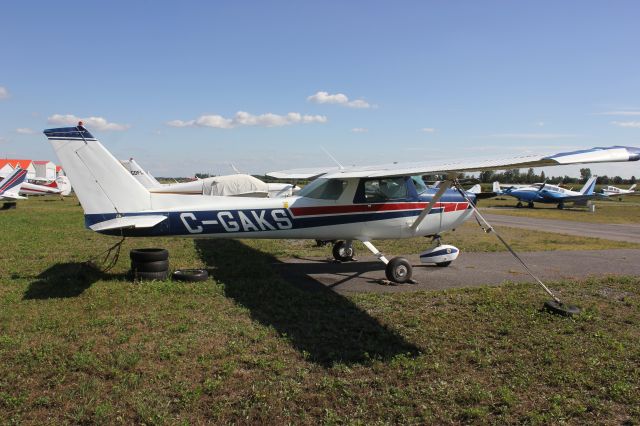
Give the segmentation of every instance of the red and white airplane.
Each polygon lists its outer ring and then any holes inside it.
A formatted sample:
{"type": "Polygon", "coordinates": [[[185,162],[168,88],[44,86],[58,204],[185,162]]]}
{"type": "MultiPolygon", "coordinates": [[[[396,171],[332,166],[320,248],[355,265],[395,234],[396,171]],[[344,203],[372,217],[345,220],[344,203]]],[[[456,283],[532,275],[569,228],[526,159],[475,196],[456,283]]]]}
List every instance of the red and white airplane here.
{"type": "Polygon", "coordinates": [[[18,168],[15,169],[15,170],[0,182],[0,200],[5,200],[12,201],[20,199],[25,199],[25,197],[21,196],[20,193],[21,188],[24,184],[27,174],[27,170],[18,168]]]}
{"type": "MultiPolygon", "coordinates": [[[[364,167],[335,167],[293,170],[269,173],[274,177],[288,179],[316,179],[294,196],[282,198],[214,197],[199,195],[162,194],[150,191],[134,178],[106,148],[80,123],[75,127],[44,130],[73,186],[84,210],[86,227],[99,233],[122,236],[178,236],[212,238],[300,239],[335,240],[333,252],[337,260],[349,260],[354,254],[352,242],[358,239],[384,263],[387,279],[396,282],[406,282],[411,278],[412,266],[406,258],[398,257],[389,260],[373,246],[372,240],[435,236],[455,228],[472,216],[474,195],[455,189],[457,173],[462,172],[591,163],[639,161],[640,148],[617,146],[596,148],[545,156],[526,156],[501,160],[459,162],[455,160],[444,164],[424,163],[392,164],[364,167]],[[444,174],[448,176],[437,188],[427,188],[419,177],[427,174],[444,174]]],[[[446,265],[457,256],[458,250],[452,246],[438,246],[420,255],[424,262],[446,265]]]]}

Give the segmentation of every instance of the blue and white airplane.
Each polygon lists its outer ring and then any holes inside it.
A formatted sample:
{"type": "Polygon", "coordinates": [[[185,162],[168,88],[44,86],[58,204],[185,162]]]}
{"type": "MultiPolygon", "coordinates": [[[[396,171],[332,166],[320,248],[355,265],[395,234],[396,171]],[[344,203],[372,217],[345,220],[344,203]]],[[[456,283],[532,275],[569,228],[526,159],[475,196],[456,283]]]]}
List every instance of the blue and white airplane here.
{"type": "Polygon", "coordinates": [[[27,198],[19,195],[20,190],[26,179],[27,175],[27,170],[18,168],[16,168],[13,172],[0,182],[0,200],[5,200],[12,201],[20,199],[25,199],[27,198]]]}
{"type": "MultiPolygon", "coordinates": [[[[456,177],[462,172],[588,163],[640,161],[640,148],[626,147],[597,148],[548,156],[530,156],[500,160],[441,163],[401,163],[364,167],[328,167],[293,170],[269,173],[272,177],[290,179],[316,179],[295,195],[283,198],[262,198],[172,194],[151,192],[132,176],[108,150],[80,123],[75,127],[49,129],[44,131],[70,180],[84,210],[86,227],[99,233],[122,236],[173,236],[211,238],[308,239],[334,241],[333,254],[337,260],[350,260],[354,254],[352,242],[359,239],[384,265],[387,279],[401,283],[411,279],[412,266],[406,258],[398,257],[388,260],[371,242],[376,239],[394,239],[421,236],[437,237],[440,233],[456,228],[472,216],[474,196],[451,188],[457,184],[456,177]],[[428,187],[412,176],[443,174],[448,176],[437,189],[428,187]]],[[[458,249],[452,246],[436,246],[421,254],[421,261],[446,266],[459,254],[458,249]]]]}
{"type": "MultiPolygon", "coordinates": [[[[529,208],[533,208],[535,203],[557,204],[558,209],[563,209],[566,203],[585,203],[589,200],[598,197],[594,192],[597,176],[591,176],[587,181],[580,191],[577,192],[554,185],[545,183],[537,183],[530,185],[509,186],[505,187],[498,184],[498,195],[508,195],[518,199],[517,208],[523,207],[523,202],[527,203],[529,208]]],[[[496,183],[494,183],[494,192],[496,189],[496,183]]]]}

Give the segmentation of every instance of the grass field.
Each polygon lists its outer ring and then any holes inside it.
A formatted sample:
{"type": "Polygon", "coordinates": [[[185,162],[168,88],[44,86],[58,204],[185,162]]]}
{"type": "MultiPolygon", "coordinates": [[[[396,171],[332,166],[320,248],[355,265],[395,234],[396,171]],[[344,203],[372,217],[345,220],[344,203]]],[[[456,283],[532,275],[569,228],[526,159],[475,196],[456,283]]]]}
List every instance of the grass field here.
{"type": "Polygon", "coordinates": [[[530,209],[526,207],[520,208],[515,207],[517,200],[512,197],[505,196],[500,199],[495,198],[481,201],[478,204],[480,208],[492,207],[491,213],[548,219],[569,220],[593,223],[640,223],[640,197],[627,197],[621,202],[617,201],[595,201],[596,208],[595,212],[589,212],[586,207],[573,206],[569,204],[562,210],[557,209],[556,205],[548,204],[536,203],[534,209],[530,209]]]}
{"type": "MultiPolygon", "coordinates": [[[[539,309],[545,298],[538,288],[527,284],[451,291],[341,296],[326,290],[307,292],[277,276],[270,267],[276,256],[326,254],[328,249],[311,248],[309,242],[281,243],[169,239],[126,240],[122,257],[110,273],[100,273],[82,266],[82,262],[117,240],[83,230],[81,210],[73,200],[30,200],[15,211],[1,212],[0,293],[0,423],[58,424],[63,423],[133,423],[162,424],[215,422],[251,424],[512,423],[637,423],[640,419],[640,277],[622,277],[551,283],[563,298],[584,307],[583,314],[571,319],[553,316],[539,309]],[[161,246],[170,249],[172,266],[206,266],[214,278],[198,284],[156,282],[132,284],[125,279],[130,247],[161,246]]],[[[466,250],[498,250],[471,236],[489,237],[465,226],[454,233],[466,250]]],[[[536,242],[519,242],[523,247],[547,249],[586,243],[554,235],[536,242]]],[[[398,253],[419,243],[410,241],[402,244],[389,242],[384,249],[398,253]]],[[[530,233],[509,235],[529,241],[530,233]]]]}

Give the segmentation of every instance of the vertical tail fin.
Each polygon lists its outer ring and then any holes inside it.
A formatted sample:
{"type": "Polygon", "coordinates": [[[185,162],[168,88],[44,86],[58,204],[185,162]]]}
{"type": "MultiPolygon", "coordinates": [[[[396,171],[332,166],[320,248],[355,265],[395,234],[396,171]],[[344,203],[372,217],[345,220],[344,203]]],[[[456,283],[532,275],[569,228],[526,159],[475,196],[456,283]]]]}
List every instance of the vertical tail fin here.
{"type": "Polygon", "coordinates": [[[9,175],[5,179],[0,182],[0,196],[6,194],[10,194],[13,196],[17,196],[19,192],[20,188],[26,179],[27,175],[27,170],[18,167],[9,175]]]}
{"type": "Polygon", "coordinates": [[[493,184],[492,189],[494,193],[499,194],[502,192],[500,186],[499,182],[498,181],[494,181],[493,184]]]}
{"type": "Polygon", "coordinates": [[[591,195],[593,194],[597,178],[597,176],[591,176],[580,191],[580,194],[585,195],[591,195]]]}
{"type": "Polygon", "coordinates": [[[150,173],[145,172],[139,164],[132,158],[128,160],[121,161],[122,165],[129,171],[132,176],[146,188],[148,189],[161,187],[163,185],[155,179],[150,173]]]}
{"type": "Polygon", "coordinates": [[[628,190],[630,191],[634,191],[636,187],[636,184],[634,184],[630,186],[628,190]]]}
{"type": "Polygon", "coordinates": [[[151,204],[149,191],[142,186],[98,140],[93,137],[80,123],[77,127],[50,129],[44,131],[69,179],[73,182],[73,187],[86,214],[130,213],[149,209],[151,204]]]}

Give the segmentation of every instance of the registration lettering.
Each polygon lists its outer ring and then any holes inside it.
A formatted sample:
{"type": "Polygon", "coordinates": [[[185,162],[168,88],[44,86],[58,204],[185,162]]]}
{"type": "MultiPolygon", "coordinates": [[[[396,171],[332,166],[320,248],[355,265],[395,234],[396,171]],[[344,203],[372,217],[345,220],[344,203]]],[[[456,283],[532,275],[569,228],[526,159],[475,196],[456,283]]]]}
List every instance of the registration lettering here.
{"type": "Polygon", "coordinates": [[[273,210],[238,210],[211,212],[188,212],[180,213],[179,219],[189,234],[212,233],[258,232],[267,231],[287,230],[294,228],[287,209],[275,209],[273,210]]]}

